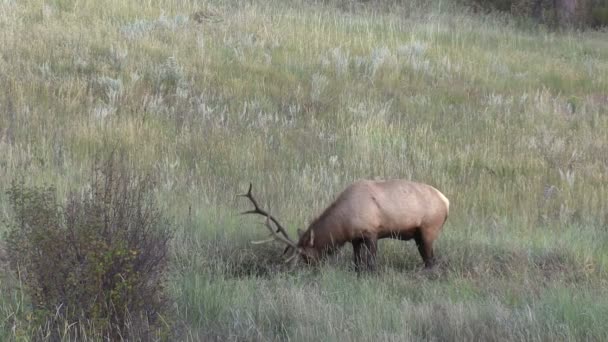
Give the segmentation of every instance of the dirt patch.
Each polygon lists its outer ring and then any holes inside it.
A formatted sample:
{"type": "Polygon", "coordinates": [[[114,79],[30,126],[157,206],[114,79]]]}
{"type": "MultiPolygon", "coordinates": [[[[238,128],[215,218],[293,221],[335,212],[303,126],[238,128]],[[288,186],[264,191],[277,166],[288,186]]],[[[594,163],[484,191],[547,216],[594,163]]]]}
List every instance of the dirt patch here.
{"type": "Polygon", "coordinates": [[[558,280],[575,283],[585,279],[595,271],[594,265],[585,263],[578,262],[572,255],[558,251],[549,251],[537,254],[532,257],[532,262],[538,271],[545,279],[552,280],[558,280]]]}
{"type": "Polygon", "coordinates": [[[217,23],[223,20],[222,16],[220,11],[216,9],[207,7],[209,8],[200,10],[195,12],[189,17],[193,20],[200,24],[205,23],[217,23]]]}

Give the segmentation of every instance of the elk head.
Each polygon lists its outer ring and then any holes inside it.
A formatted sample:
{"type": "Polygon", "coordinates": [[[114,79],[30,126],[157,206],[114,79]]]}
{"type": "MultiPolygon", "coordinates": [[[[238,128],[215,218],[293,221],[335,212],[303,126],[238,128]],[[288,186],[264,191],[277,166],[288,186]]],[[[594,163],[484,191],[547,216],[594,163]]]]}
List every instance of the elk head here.
{"type": "Polygon", "coordinates": [[[246,193],[238,195],[240,197],[244,197],[248,198],[255,208],[250,210],[240,213],[244,215],[249,214],[258,214],[265,217],[265,225],[270,232],[269,238],[257,241],[252,241],[253,244],[262,244],[274,241],[279,241],[286,245],[283,254],[286,263],[297,262],[297,256],[300,255],[307,262],[318,259],[317,251],[312,247],[314,243],[314,233],[299,233],[300,237],[298,243],[294,242],[289,236],[287,232],[274,216],[260,207],[252,194],[252,184],[250,183],[248,190],[246,193]]]}

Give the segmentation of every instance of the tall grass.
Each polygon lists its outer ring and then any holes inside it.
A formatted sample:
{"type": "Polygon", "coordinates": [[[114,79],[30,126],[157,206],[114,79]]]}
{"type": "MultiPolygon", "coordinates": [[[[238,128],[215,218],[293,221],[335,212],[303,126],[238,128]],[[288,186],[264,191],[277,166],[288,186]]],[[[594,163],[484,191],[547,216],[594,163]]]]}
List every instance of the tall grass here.
{"type": "MultiPolygon", "coordinates": [[[[15,177],[31,184],[53,183],[62,195],[83,185],[97,155],[119,148],[128,151],[132,168],[159,174],[157,197],[177,222],[169,285],[180,340],[605,340],[608,336],[605,323],[608,271],[608,45],[602,32],[549,32],[541,28],[522,28],[503,16],[474,17],[447,1],[378,2],[324,1],[184,1],[0,0],[0,214],[9,218],[5,189],[15,177]],[[349,183],[360,178],[398,178],[427,182],[442,190],[451,201],[451,214],[436,249],[441,262],[435,273],[420,273],[421,261],[414,247],[404,242],[381,241],[378,274],[358,278],[351,269],[350,247],[317,269],[303,268],[287,273],[278,262],[280,247],[248,245],[263,233],[256,220],[235,215],[247,205],[234,198],[252,181],[258,197],[292,232],[303,227],[349,183]]],[[[20,293],[18,276],[5,271],[0,243],[0,340],[22,340],[39,327],[28,326],[28,299],[20,293]]]]}

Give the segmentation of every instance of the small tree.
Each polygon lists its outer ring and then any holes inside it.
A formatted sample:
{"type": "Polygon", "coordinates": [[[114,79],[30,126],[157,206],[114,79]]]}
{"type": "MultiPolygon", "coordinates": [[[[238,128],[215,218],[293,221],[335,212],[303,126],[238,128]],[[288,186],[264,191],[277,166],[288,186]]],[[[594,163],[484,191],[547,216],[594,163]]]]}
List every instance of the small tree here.
{"type": "Polygon", "coordinates": [[[166,307],[163,285],[168,256],[169,226],[156,205],[151,192],[154,183],[150,177],[136,177],[124,167],[117,166],[112,158],[93,173],[89,187],[80,193],[71,193],[64,207],[59,207],[54,187],[29,187],[14,182],[8,192],[9,200],[14,212],[14,220],[10,223],[7,244],[10,266],[19,272],[26,292],[30,296],[35,315],[35,323],[47,327],[43,334],[61,335],[60,329],[75,322],[80,326],[67,333],[77,338],[84,326],[94,327],[96,334],[107,338],[128,337],[130,330],[142,335],[142,327],[155,328],[160,320],[158,316],[166,307]]]}

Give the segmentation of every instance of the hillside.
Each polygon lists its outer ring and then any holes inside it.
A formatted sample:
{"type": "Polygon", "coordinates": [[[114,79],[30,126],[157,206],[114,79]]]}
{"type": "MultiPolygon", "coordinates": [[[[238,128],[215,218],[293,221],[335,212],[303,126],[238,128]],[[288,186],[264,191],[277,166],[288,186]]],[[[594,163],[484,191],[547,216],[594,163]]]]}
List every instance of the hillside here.
{"type": "MultiPolygon", "coordinates": [[[[391,340],[608,340],[608,278],[608,42],[605,32],[554,31],[522,24],[503,16],[474,16],[446,1],[413,1],[395,6],[388,1],[358,3],[347,1],[274,1],[114,0],[0,1],[0,221],[10,217],[6,191],[13,180],[57,186],[60,197],[83,186],[96,158],[116,150],[125,151],[129,166],[141,172],[154,172],[159,178],[156,196],[175,224],[168,289],[173,304],[172,322],[182,340],[391,340]],[[301,267],[289,273],[280,264],[280,245],[252,245],[248,242],[266,237],[260,218],[239,216],[249,203],[235,197],[252,182],[258,198],[295,236],[296,228],[304,228],[348,184],[360,178],[405,178],[433,184],[451,200],[450,216],[435,249],[440,263],[434,272],[424,272],[414,242],[381,240],[377,274],[358,277],[351,266],[352,252],[350,245],[318,268],[301,267]]],[[[28,299],[21,294],[16,276],[2,268],[0,275],[0,341],[19,339],[40,328],[28,324],[28,299]]]]}

